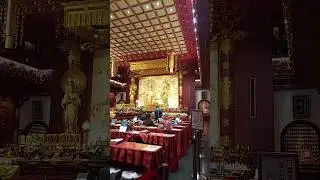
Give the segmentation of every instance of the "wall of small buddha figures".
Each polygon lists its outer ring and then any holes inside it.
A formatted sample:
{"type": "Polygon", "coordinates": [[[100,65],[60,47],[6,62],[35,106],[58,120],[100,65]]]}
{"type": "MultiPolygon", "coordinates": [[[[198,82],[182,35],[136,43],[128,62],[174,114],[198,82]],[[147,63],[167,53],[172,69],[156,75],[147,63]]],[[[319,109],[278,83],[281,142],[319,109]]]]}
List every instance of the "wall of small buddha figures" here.
{"type": "Polygon", "coordinates": [[[305,121],[310,122],[320,128],[320,96],[316,89],[299,89],[297,90],[288,90],[278,91],[274,93],[274,121],[275,133],[274,137],[275,145],[275,151],[279,151],[281,147],[281,140],[280,138],[283,131],[289,124],[295,121],[305,121]]]}

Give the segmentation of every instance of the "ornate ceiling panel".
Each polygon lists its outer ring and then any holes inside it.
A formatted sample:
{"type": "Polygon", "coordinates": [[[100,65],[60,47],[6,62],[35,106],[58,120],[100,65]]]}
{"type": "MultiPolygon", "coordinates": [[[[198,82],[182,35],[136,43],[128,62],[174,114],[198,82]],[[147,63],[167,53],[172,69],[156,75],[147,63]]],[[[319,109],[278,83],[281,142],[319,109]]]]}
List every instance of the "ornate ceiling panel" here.
{"type": "MultiPolygon", "coordinates": [[[[110,45],[111,57],[117,60],[127,60],[148,59],[151,57],[156,58],[166,56],[166,52],[174,52],[178,54],[185,54],[189,53],[189,50],[196,47],[188,47],[188,43],[185,36],[190,34],[184,30],[185,22],[181,20],[181,14],[178,8],[180,8],[178,0],[110,0],[110,8],[111,12],[110,19],[110,45]]],[[[191,19],[188,20],[193,22],[192,13],[192,6],[191,8],[191,19]]],[[[196,41],[194,37],[192,41],[196,41]]]]}

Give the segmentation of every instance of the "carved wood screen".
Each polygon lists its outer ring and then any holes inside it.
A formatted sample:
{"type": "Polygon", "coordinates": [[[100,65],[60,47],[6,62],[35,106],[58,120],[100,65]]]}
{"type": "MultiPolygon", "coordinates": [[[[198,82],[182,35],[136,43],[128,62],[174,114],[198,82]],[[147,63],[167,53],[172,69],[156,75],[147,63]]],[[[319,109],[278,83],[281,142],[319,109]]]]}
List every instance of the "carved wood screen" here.
{"type": "Polygon", "coordinates": [[[319,160],[319,130],[315,125],[310,122],[306,121],[294,121],[294,122],[288,125],[287,126],[282,132],[281,137],[281,147],[282,151],[292,153],[297,153],[299,157],[299,164],[302,165],[309,165],[313,166],[315,165],[319,166],[320,165],[319,160]]]}

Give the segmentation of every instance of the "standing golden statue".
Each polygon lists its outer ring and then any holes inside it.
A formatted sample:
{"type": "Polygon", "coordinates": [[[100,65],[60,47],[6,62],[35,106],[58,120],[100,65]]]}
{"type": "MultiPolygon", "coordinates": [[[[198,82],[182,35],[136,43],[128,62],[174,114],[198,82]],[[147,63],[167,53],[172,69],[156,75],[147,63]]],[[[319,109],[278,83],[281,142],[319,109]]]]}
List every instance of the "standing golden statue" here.
{"type": "Polygon", "coordinates": [[[61,85],[64,92],[65,93],[61,104],[64,112],[63,119],[64,125],[64,129],[66,133],[78,133],[77,121],[78,123],[78,112],[81,102],[80,96],[84,91],[86,87],[86,77],[80,68],[80,49],[78,45],[74,44],[70,50],[68,60],[69,64],[69,68],[64,74],[62,78],[61,85]]]}
{"type": "Polygon", "coordinates": [[[168,96],[169,96],[168,94],[170,91],[169,92],[170,88],[170,84],[166,81],[164,81],[162,85],[161,100],[162,98],[163,105],[164,107],[168,107],[169,103],[168,102],[168,96]]]}
{"type": "Polygon", "coordinates": [[[70,133],[72,133],[76,131],[77,130],[78,112],[79,107],[81,104],[81,100],[79,96],[75,91],[73,83],[71,79],[69,79],[65,87],[65,94],[62,101],[61,105],[64,110],[64,122],[65,132],[70,133]]]}
{"type": "Polygon", "coordinates": [[[148,84],[148,88],[147,93],[145,99],[144,105],[147,106],[154,105],[155,103],[155,96],[154,87],[154,83],[153,81],[149,81],[148,84]]]}
{"type": "Polygon", "coordinates": [[[135,97],[137,89],[137,85],[135,83],[135,78],[133,77],[131,77],[131,82],[129,96],[130,100],[130,104],[135,104],[135,97]]]}

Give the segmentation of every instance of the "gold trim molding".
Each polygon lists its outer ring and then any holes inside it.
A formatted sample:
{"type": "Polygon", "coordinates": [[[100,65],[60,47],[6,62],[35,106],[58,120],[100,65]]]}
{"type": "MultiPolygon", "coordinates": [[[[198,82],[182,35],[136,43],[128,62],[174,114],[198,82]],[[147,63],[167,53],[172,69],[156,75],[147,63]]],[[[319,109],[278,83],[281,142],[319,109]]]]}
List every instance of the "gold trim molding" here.
{"type": "Polygon", "coordinates": [[[84,26],[109,26],[109,20],[110,22],[109,15],[110,17],[109,12],[107,7],[109,6],[109,1],[103,0],[99,0],[101,1],[89,2],[74,1],[66,3],[62,3],[62,6],[64,6],[64,21],[65,27],[70,28],[76,28],[84,26]]]}
{"type": "Polygon", "coordinates": [[[160,59],[150,60],[137,61],[133,62],[129,62],[130,66],[130,71],[137,74],[142,75],[152,75],[159,74],[160,71],[162,75],[163,74],[170,74],[170,71],[169,62],[168,58],[164,58],[160,59]]]}

